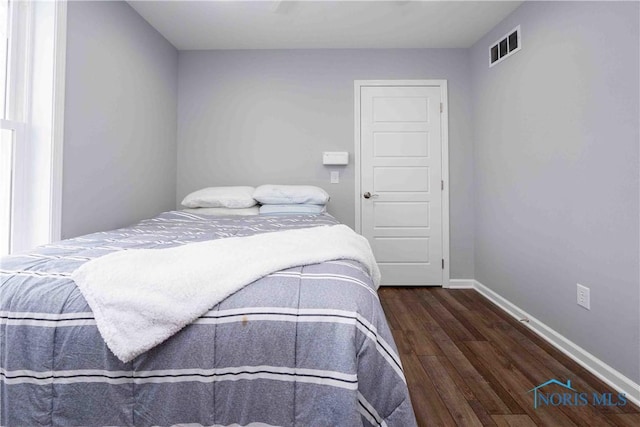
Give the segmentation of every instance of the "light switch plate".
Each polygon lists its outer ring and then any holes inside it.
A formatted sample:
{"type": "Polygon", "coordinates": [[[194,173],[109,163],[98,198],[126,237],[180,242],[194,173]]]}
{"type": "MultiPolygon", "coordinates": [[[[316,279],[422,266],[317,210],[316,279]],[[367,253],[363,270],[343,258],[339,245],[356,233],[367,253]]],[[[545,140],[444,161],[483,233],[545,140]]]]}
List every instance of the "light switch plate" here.
{"type": "Polygon", "coordinates": [[[330,179],[330,183],[335,184],[339,183],[339,171],[331,171],[330,179]]]}
{"type": "Polygon", "coordinates": [[[577,284],[577,304],[589,310],[590,310],[590,290],[589,288],[579,284],[577,284]]]}

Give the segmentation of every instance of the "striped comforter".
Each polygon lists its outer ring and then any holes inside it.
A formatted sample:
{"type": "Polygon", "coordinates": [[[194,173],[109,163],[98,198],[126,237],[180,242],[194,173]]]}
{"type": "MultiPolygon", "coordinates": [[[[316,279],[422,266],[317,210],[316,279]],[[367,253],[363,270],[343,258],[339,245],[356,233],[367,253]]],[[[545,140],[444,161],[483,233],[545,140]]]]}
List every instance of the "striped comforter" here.
{"type": "Polygon", "coordinates": [[[91,259],[113,252],[133,248],[163,248],[204,240],[337,223],[331,216],[214,217],[174,211],[143,221],[131,227],[74,238],[1,259],[0,270],[0,426],[65,425],[108,425],[303,426],[416,425],[402,369],[385,317],[368,275],[355,261],[336,261],[279,271],[250,284],[211,309],[208,313],[158,346],[127,363],[120,362],[105,346],[86,302],[69,276],[77,267],[91,259]]]}

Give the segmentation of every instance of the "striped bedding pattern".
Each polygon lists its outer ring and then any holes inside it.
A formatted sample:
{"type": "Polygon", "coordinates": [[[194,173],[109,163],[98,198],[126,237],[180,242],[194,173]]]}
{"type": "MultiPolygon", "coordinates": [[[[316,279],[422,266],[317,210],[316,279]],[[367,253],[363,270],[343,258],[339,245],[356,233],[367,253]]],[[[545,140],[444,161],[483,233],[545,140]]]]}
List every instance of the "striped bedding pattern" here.
{"type": "Polygon", "coordinates": [[[164,248],[198,241],[338,223],[329,215],[292,215],[272,217],[214,217],[173,210],[126,228],[78,237],[3,258],[0,267],[0,426],[85,425],[153,426],[158,425],[233,426],[414,426],[415,421],[399,357],[371,280],[357,262],[344,260],[299,267],[271,274],[238,291],[171,338],[128,363],[122,363],[108,350],[98,331],[91,311],[69,275],[86,261],[112,252],[134,248],[164,248]]]}

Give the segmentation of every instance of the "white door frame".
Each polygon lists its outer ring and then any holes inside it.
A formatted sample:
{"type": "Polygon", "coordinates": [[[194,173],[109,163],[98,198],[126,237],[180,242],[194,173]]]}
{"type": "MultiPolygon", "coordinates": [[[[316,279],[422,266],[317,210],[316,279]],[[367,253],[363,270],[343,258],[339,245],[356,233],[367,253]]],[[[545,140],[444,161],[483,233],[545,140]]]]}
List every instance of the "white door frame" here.
{"type": "Polygon", "coordinates": [[[361,130],[360,111],[361,105],[361,90],[363,86],[424,86],[439,87],[441,91],[442,108],[441,121],[441,139],[442,148],[441,153],[442,179],[444,183],[442,194],[442,244],[444,264],[442,284],[443,288],[450,288],[450,265],[449,200],[449,161],[448,138],[448,102],[447,81],[443,79],[436,80],[354,80],[354,146],[355,180],[355,226],[356,232],[361,233],[361,196],[362,192],[361,183],[361,148],[360,144],[361,130]]]}

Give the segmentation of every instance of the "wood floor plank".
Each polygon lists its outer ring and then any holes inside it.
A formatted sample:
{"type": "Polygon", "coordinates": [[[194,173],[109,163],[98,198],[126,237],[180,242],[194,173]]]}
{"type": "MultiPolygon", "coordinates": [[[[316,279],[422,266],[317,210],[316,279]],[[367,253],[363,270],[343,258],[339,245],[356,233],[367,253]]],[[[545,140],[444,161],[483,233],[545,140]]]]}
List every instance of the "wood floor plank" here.
{"type": "Polygon", "coordinates": [[[390,309],[402,313],[397,313],[396,316],[400,325],[399,327],[403,332],[404,338],[406,338],[408,344],[416,355],[437,355],[441,352],[431,338],[431,335],[425,328],[423,319],[411,309],[412,301],[402,301],[398,299],[388,301],[390,309]]]}
{"type": "Polygon", "coordinates": [[[483,404],[488,413],[493,414],[525,413],[523,409],[517,404],[509,394],[499,383],[489,371],[485,370],[481,373],[476,368],[466,357],[454,342],[451,336],[444,331],[441,326],[430,313],[423,302],[414,298],[401,300],[404,305],[424,322],[425,328],[442,352],[465,380],[477,400],[483,404]]]}
{"type": "Polygon", "coordinates": [[[415,355],[405,355],[402,360],[414,410],[418,421],[418,426],[456,426],[456,424],[428,375],[427,375],[418,359],[415,355]]]}
{"type": "Polygon", "coordinates": [[[404,306],[408,313],[415,321],[415,328],[409,332],[409,338],[415,351],[416,355],[439,355],[443,353],[433,337],[433,331],[437,330],[436,334],[443,333],[435,321],[416,300],[403,300],[404,306]]]}
{"type": "Polygon", "coordinates": [[[482,365],[474,362],[475,358],[471,358],[465,353],[466,347],[457,345],[446,336],[441,336],[438,334],[435,338],[438,344],[449,361],[464,379],[476,398],[482,403],[490,414],[500,414],[525,413],[495,378],[491,372],[482,365]]]}
{"type": "Polygon", "coordinates": [[[486,339],[482,331],[477,328],[477,325],[464,316],[459,316],[459,314],[467,311],[463,305],[458,303],[458,301],[453,298],[444,298],[444,296],[448,296],[452,291],[439,288],[435,288],[431,292],[427,292],[420,294],[424,298],[428,297],[436,301],[445,309],[468,331],[474,336],[474,341],[486,339]]]}
{"type": "MultiPolygon", "coordinates": [[[[449,360],[449,358],[444,355],[442,355],[437,358],[446,371],[448,376],[452,379],[455,384],[466,400],[470,401],[472,400],[476,400],[476,397],[474,393],[467,383],[449,360]]],[[[420,355],[419,358],[422,363],[422,358],[420,355]]]]}
{"type": "Polygon", "coordinates": [[[536,425],[529,416],[525,415],[495,415],[492,417],[498,427],[535,427],[536,425]]]}
{"type": "Polygon", "coordinates": [[[458,290],[453,290],[441,288],[434,288],[432,292],[434,296],[442,300],[448,301],[453,310],[454,313],[464,312],[464,311],[473,309],[473,306],[465,305],[464,301],[460,301],[456,298],[453,297],[453,294],[462,295],[458,290]]]}
{"type": "MultiPolygon", "coordinates": [[[[565,377],[547,367],[553,362],[548,354],[536,354],[535,350],[530,347],[526,348],[519,342],[513,339],[510,333],[511,327],[500,327],[489,322],[485,323],[488,317],[480,315],[476,312],[468,310],[458,313],[462,316],[466,317],[477,325],[480,331],[487,336],[496,349],[500,350],[505,357],[528,379],[534,384],[540,384],[554,378],[565,381],[573,377],[565,377]]],[[[573,407],[559,406],[557,410],[564,412],[572,421],[579,425],[592,425],[596,423],[603,426],[612,425],[601,412],[591,405],[573,407]]],[[[577,387],[577,383],[573,380],[573,384],[577,387]]],[[[589,391],[584,389],[580,391],[589,391]]]]}
{"type": "Polygon", "coordinates": [[[481,422],[483,426],[495,427],[497,425],[490,414],[486,410],[482,403],[476,400],[469,400],[468,402],[474,412],[481,422]]]}
{"type": "Polygon", "coordinates": [[[476,378],[468,380],[468,384],[480,401],[488,397],[492,397],[490,402],[482,401],[490,414],[524,414],[525,410],[514,399],[506,388],[500,382],[489,367],[484,363],[464,344],[457,348],[462,355],[462,359],[456,359],[462,364],[470,363],[474,371],[479,373],[482,380],[478,382],[476,378]]]}
{"type": "Polygon", "coordinates": [[[624,427],[635,427],[640,426],[640,414],[636,413],[634,414],[616,414],[608,415],[609,419],[617,426],[624,427]]]}
{"type": "Polygon", "coordinates": [[[405,334],[410,345],[414,352],[418,356],[431,356],[441,354],[441,350],[438,348],[437,344],[433,342],[424,328],[421,327],[416,330],[407,331],[405,334]]]}
{"type": "Polygon", "coordinates": [[[480,427],[482,424],[470,406],[462,393],[458,388],[437,356],[424,356],[419,359],[426,373],[430,377],[438,392],[453,418],[458,425],[480,427]]]}
{"type": "Polygon", "coordinates": [[[464,325],[432,295],[434,293],[427,288],[419,288],[416,292],[427,305],[430,312],[434,313],[433,317],[454,341],[468,341],[481,340],[486,339],[470,324],[464,325]]]}
{"type": "Polygon", "coordinates": [[[577,424],[573,422],[563,413],[552,408],[545,407],[534,409],[530,396],[525,393],[537,385],[528,380],[520,371],[513,367],[511,363],[489,342],[467,342],[466,345],[471,351],[478,355],[491,370],[495,372],[498,380],[503,386],[520,405],[534,422],[549,425],[576,426],[577,424]]]}
{"type": "MultiPolygon", "coordinates": [[[[484,322],[493,322],[498,325],[497,329],[524,348],[524,352],[518,353],[525,357],[533,358],[546,368],[545,372],[549,375],[553,375],[567,379],[571,379],[574,386],[581,391],[589,393],[604,393],[611,392],[611,388],[598,379],[572,360],[565,356],[535,334],[532,338],[529,334],[533,334],[529,329],[515,321],[511,317],[503,318],[504,312],[490,302],[478,295],[482,300],[482,307],[478,307],[477,310],[484,322]]],[[[598,409],[603,413],[637,413],[637,407],[627,405],[622,407],[612,406],[605,406],[598,409]]]]}
{"type": "Polygon", "coordinates": [[[399,328],[404,331],[413,330],[419,330],[423,320],[419,318],[409,310],[409,304],[411,303],[411,299],[404,296],[404,298],[390,298],[387,302],[389,306],[390,310],[392,310],[399,324],[399,328]]]}
{"type": "Polygon", "coordinates": [[[401,330],[391,330],[400,356],[405,355],[413,354],[413,349],[411,345],[406,336],[405,332],[401,330]]]}
{"type": "Polygon", "coordinates": [[[556,349],[550,344],[532,331],[524,326],[490,301],[474,290],[461,290],[463,297],[472,301],[480,307],[484,306],[506,322],[511,325],[529,340],[549,354],[553,355],[553,358],[560,363],[568,367],[596,389],[603,386],[606,388],[606,385],[570,358],[556,349]]]}
{"type": "Polygon", "coordinates": [[[379,294],[402,360],[412,400],[419,425],[440,426],[533,426],[636,426],[640,425],[640,409],[630,403],[622,407],[592,406],[544,406],[533,409],[533,396],[526,392],[539,384],[552,378],[562,380],[571,379],[572,385],[581,392],[609,393],[613,390],[572,360],[474,290],[449,290],[438,288],[382,288],[379,294]]]}

